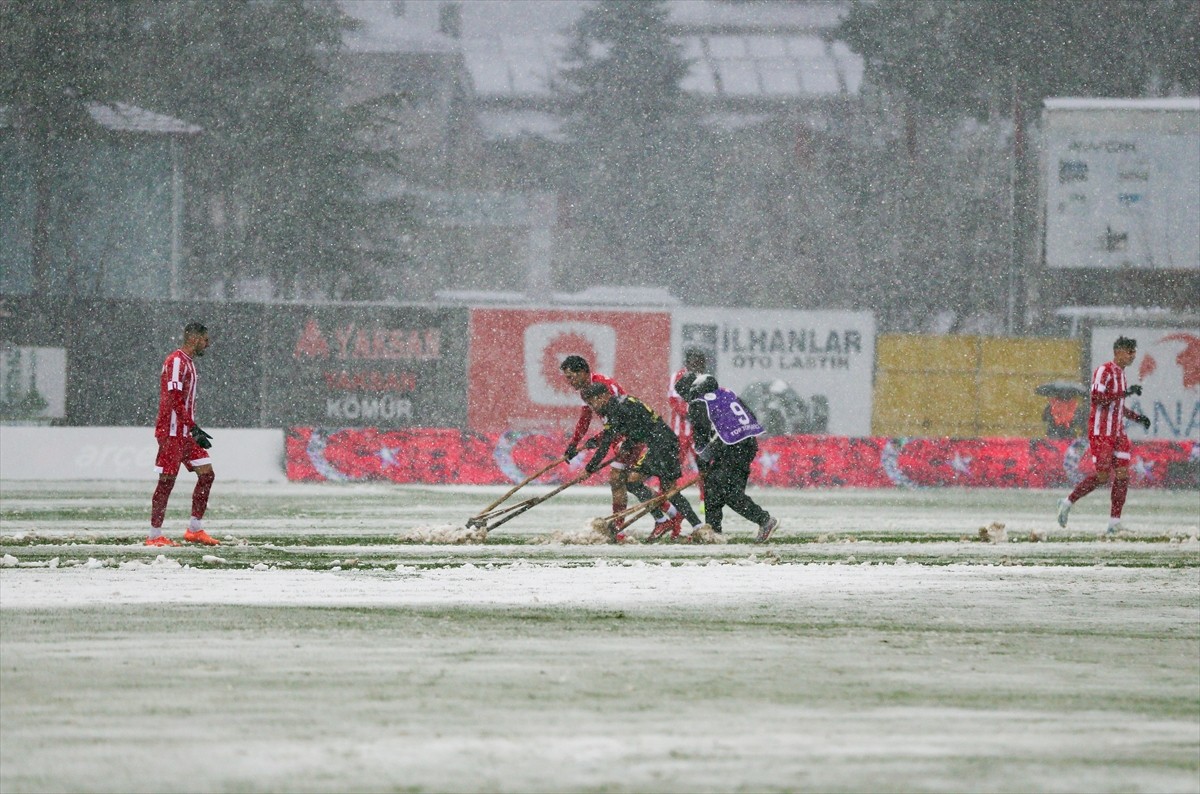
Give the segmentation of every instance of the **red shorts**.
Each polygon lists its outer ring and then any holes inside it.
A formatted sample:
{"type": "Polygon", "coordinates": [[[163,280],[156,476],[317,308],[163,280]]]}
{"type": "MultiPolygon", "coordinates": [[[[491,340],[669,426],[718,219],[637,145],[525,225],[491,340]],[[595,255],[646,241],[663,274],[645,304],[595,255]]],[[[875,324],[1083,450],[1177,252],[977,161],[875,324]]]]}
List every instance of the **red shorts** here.
{"type": "Polygon", "coordinates": [[[200,447],[190,436],[179,437],[163,437],[158,439],[159,447],[155,463],[155,469],[157,473],[172,476],[176,476],[181,465],[185,466],[188,471],[194,471],[196,466],[211,464],[211,459],[208,451],[200,447]]]}
{"type": "Polygon", "coordinates": [[[1129,437],[1125,434],[1118,437],[1104,436],[1089,436],[1089,446],[1095,466],[1097,472],[1104,471],[1110,471],[1115,468],[1128,468],[1131,460],[1131,446],[1129,437]]]}

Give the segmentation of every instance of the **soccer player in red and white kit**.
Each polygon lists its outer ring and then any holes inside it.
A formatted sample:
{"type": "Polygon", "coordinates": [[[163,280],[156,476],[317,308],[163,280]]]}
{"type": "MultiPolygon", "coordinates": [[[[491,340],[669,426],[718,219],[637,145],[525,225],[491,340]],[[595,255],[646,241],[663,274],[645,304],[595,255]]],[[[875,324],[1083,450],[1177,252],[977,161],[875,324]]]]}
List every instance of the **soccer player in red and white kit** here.
{"type": "Polygon", "coordinates": [[[1139,384],[1127,387],[1124,371],[1136,358],[1136,340],[1121,336],[1114,342],[1112,360],[1098,367],[1093,374],[1091,385],[1091,405],[1088,426],[1089,447],[1095,466],[1095,473],[1082,480],[1068,496],[1059,501],[1058,524],[1066,528],[1069,512],[1074,503],[1100,486],[1107,485],[1112,475],[1110,519],[1106,533],[1112,534],[1122,529],[1121,518],[1128,488],[1128,478],[1131,455],[1131,444],[1125,429],[1125,419],[1130,419],[1149,429],[1149,418],[1124,406],[1125,397],[1143,393],[1139,384]]]}
{"type": "Polygon", "coordinates": [[[181,464],[198,475],[192,497],[191,518],[183,537],[185,541],[213,546],[220,543],[205,532],[201,525],[214,479],[214,475],[208,450],[211,445],[211,437],[196,425],[194,412],[197,393],[197,377],[195,358],[202,356],[209,345],[208,329],[198,321],[185,325],[182,346],[166,357],[161,373],[159,409],[155,429],[158,448],[155,467],[160,476],[152,498],[149,536],[145,542],[146,546],[175,546],[179,544],[162,534],[162,527],[169,498],[181,464]]]}
{"type": "MultiPolygon", "coordinates": [[[[707,372],[707,357],[703,350],[696,348],[690,348],[685,351],[684,360],[684,367],[674,373],[668,387],[668,403],[671,410],[669,425],[680,440],[680,469],[685,471],[695,456],[693,442],[693,428],[688,416],[688,402],[676,392],[675,386],[684,375],[692,374],[699,375],[707,372]]],[[[704,500],[704,488],[702,478],[699,487],[701,504],[704,500]]]]}
{"type": "MultiPolygon", "coordinates": [[[[570,386],[581,392],[593,384],[600,384],[606,387],[614,397],[620,399],[628,394],[613,378],[592,371],[586,359],[578,355],[568,355],[561,363],[560,370],[570,386]]],[[[620,453],[611,465],[609,480],[612,497],[613,513],[623,512],[627,506],[627,474],[629,467],[636,463],[646,448],[641,444],[634,444],[620,453]]],[[[587,431],[595,414],[585,400],[573,434],[564,453],[564,459],[570,461],[578,454],[580,443],[587,431]]],[[[623,520],[617,519],[613,524],[618,535],[623,527],[623,520]]]]}

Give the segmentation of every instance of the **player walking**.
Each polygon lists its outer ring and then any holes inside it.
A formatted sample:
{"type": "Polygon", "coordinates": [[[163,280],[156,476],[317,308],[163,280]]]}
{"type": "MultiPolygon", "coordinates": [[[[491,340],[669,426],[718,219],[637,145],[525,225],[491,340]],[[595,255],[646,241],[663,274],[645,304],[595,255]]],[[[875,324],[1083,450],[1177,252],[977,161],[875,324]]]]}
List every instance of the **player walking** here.
{"type": "Polygon", "coordinates": [[[166,357],[161,373],[159,407],[155,430],[158,447],[155,467],[160,476],[152,500],[149,535],[145,542],[147,546],[179,546],[161,531],[169,498],[181,464],[198,475],[192,498],[191,519],[183,537],[185,541],[214,546],[220,543],[204,531],[201,524],[215,477],[207,450],[211,447],[211,437],[195,424],[194,412],[197,393],[197,374],[194,359],[203,355],[209,344],[207,328],[197,321],[185,325],[182,346],[166,357]]]}
{"type": "Polygon", "coordinates": [[[720,387],[713,375],[687,373],[676,384],[676,392],[687,399],[689,417],[694,429],[698,467],[706,487],[705,518],[717,534],[722,531],[723,509],[726,505],[760,528],[754,542],[765,543],[778,526],[778,520],[772,517],[746,493],[752,463],[758,452],[757,437],[765,432],[763,426],[732,390],[720,387]]]}
{"type": "MultiPolygon", "coordinates": [[[[631,396],[615,397],[603,384],[594,384],[583,391],[584,399],[593,410],[604,417],[605,425],[592,458],[586,466],[589,472],[598,470],[610,446],[621,436],[619,455],[626,456],[636,450],[641,450],[627,472],[628,489],[644,502],[656,495],[645,483],[646,478],[657,477],[662,494],[672,489],[680,478],[678,439],[659,415],[639,400],[631,396]]],[[[687,498],[680,492],[669,498],[666,514],[656,507],[653,512],[657,523],[649,538],[653,540],[669,534],[674,539],[681,538],[680,525],[686,517],[694,531],[703,525],[687,498]]]]}
{"type": "Polygon", "coordinates": [[[1068,496],[1060,500],[1058,506],[1058,522],[1061,527],[1066,527],[1070,510],[1074,503],[1100,486],[1107,485],[1111,474],[1115,471],[1111,489],[1111,508],[1107,533],[1112,534],[1123,529],[1121,518],[1128,488],[1128,478],[1131,455],[1131,444],[1125,429],[1124,419],[1130,419],[1149,429],[1151,419],[1124,406],[1124,397],[1142,394],[1141,385],[1126,386],[1125,370],[1136,358],[1136,340],[1121,336],[1113,344],[1113,359],[1097,368],[1093,374],[1091,385],[1091,405],[1088,424],[1089,447],[1095,466],[1095,472],[1080,482],[1068,496]]]}

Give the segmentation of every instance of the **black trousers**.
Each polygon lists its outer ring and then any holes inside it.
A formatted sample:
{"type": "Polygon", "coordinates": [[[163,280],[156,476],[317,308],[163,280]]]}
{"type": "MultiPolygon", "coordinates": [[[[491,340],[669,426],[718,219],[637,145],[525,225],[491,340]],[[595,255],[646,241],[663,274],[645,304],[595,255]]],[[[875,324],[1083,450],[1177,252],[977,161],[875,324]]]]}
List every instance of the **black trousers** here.
{"type": "Polygon", "coordinates": [[[752,523],[760,525],[769,518],[769,514],[747,495],[746,491],[752,463],[758,452],[758,444],[756,438],[750,438],[733,445],[726,445],[718,439],[711,442],[719,445],[712,461],[702,466],[702,470],[705,493],[705,519],[717,533],[722,531],[723,509],[727,506],[752,523]]]}
{"type": "MultiPolygon", "coordinates": [[[[675,486],[682,475],[679,460],[679,442],[673,435],[668,440],[648,445],[647,452],[631,469],[647,477],[656,477],[659,481],[660,489],[665,492],[675,486]]],[[[692,526],[699,524],[700,520],[694,509],[683,493],[677,493],[668,500],[692,526]]],[[[640,500],[645,501],[653,497],[654,493],[644,482],[627,484],[627,489],[640,500]]],[[[657,520],[662,514],[661,509],[656,507],[651,513],[657,520]]]]}

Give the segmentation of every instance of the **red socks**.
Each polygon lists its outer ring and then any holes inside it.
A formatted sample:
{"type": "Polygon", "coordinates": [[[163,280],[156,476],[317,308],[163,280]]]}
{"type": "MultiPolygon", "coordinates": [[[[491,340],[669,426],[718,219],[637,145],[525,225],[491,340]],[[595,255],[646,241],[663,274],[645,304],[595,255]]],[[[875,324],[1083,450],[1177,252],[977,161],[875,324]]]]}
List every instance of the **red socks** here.
{"type": "Polygon", "coordinates": [[[199,475],[193,492],[192,499],[191,516],[197,519],[203,518],[206,509],[209,496],[215,477],[213,472],[199,475]]]}
{"type": "Polygon", "coordinates": [[[1084,496],[1092,492],[1097,486],[1097,481],[1094,474],[1088,476],[1078,484],[1068,497],[1068,500],[1073,503],[1084,496]]]}
{"type": "Polygon", "coordinates": [[[154,528],[162,528],[169,497],[175,483],[175,478],[162,479],[160,478],[152,497],[152,504],[150,524],[154,528]]]}
{"type": "Polygon", "coordinates": [[[1111,494],[1111,509],[1110,514],[1111,518],[1116,519],[1121,517],[1128,490],[1128,479],[1116,479],[1113,484],[1111,494]]]}
{"type": "MultiPolygon", "coordinates": [[[[1111,488],[1111,506],[1110,517],[1120,519],[1127,496],[1129,482],[1127,478],[1114,478],[1111,488]]],[[[1068,498],[1072,503],[1095,490],[1097,486],[1095,475],[1090,475],[1077,485],[1068,498]]]]}

